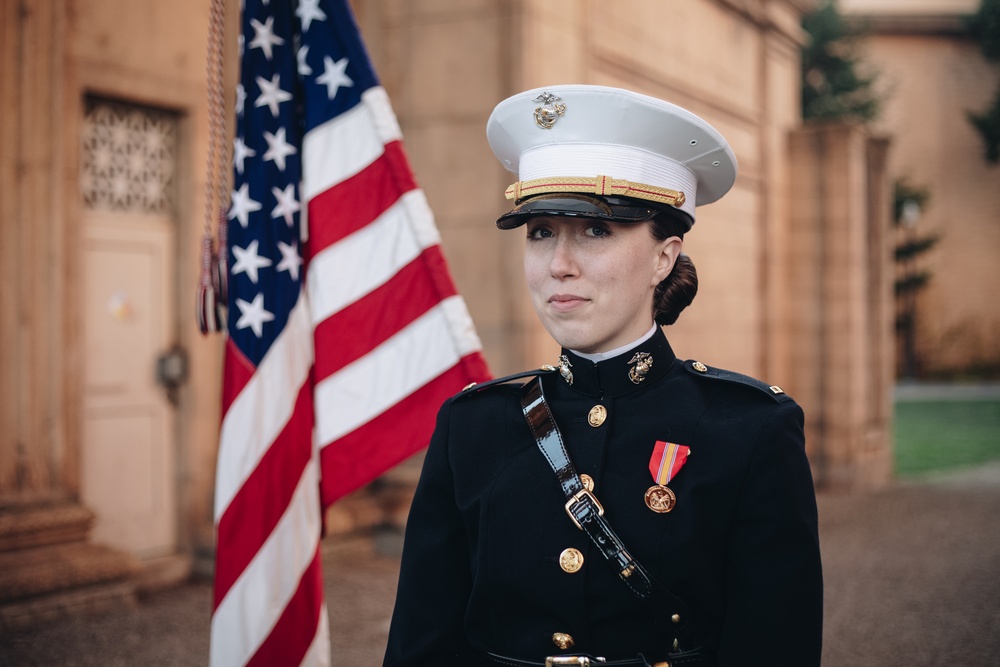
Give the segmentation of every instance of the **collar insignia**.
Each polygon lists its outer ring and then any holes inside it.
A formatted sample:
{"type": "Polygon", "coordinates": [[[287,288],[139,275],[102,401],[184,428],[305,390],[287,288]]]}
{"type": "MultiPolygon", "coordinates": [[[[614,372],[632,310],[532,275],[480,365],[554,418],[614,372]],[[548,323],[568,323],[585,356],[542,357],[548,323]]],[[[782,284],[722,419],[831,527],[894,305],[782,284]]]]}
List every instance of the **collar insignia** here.
{"type": "Polygon", "coordinates": [[[566,355],[561,355],[559,359],[558,369],[560,374],[569,385],[573,385],[573,374],[571,370],[572,365],[566,355]]]}
{"type": "Polygon", "coordinates": [[[639,352],[627,363],[634,365],[629,371],[629,378],[635,384],[640,384],[645,378],[654,363],[651,354],[644,352],[639,352]]]}

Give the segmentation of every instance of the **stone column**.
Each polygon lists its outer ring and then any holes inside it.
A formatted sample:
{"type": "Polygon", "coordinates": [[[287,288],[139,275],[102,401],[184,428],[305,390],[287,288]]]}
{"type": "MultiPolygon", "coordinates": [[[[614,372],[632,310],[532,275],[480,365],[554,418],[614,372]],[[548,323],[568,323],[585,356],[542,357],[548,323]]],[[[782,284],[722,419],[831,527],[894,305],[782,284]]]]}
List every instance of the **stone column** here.
{"type": "Polygon", "coordinates": [[[889,213],[885,165],[886,141],[872,139],[862,127],[842,124],[811,125],[792,133],[790,138],[791,186],[790,298],[791,330],[789,392],[799,400],[806,412],[807,445],[818,485],[837,488],[879,487],[889,481],[892,471],[889,404],[891,387],[891,299],[889,213]]]}
{"type": "Polygon", "coordinates": [[[0,603],[0,631],[74,610],[99,608],[133,599],[135,587],[127,581],[133,566],[131,558],[86,542],[93,514],[76,502],[79,486],[75,447],[70,444],[75,416],[66,401],[67,387],[76,379],[74,359],[68,354],[74,331],[66,301],[69,252],[65,231],[64,85],[65,77],[66,9],[61,0],[0,0],[0,331],[0,603]]]}
{"type": "Polygon", "coordinates": [[[63,307],[61,150],[60,138],[63,64],[61,2],[23,2],[3,0],[0,45],[0,109],[0,224],[0,389],[0,501],[55,498],[75,490],[72,461],[67,461],[66,426],[61,410],[63,400],[65,311],[63,307]]]}

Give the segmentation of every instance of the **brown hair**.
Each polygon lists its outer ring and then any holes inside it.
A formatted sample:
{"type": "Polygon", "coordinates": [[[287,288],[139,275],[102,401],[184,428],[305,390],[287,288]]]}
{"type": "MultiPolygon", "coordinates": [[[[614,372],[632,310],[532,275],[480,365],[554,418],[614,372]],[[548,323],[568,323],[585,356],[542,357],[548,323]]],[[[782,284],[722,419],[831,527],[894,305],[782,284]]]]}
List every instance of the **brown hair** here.
{"type": "MultiPolygon", "coordinates": [[[[697,292],[698,282],[695,266],[687,254],[680,253],[670,274],[658,284],[654,292],[653,307],[654,319],[659,326],[671,325],[676,321],[681,311],[691,304],[697,292]]],[[[675,236],[682,238],[684,234],[690,227],[690,221],[681,213],[663,212],[649,222],[649,229],[654,239],[662,241],[675,236]]]]}

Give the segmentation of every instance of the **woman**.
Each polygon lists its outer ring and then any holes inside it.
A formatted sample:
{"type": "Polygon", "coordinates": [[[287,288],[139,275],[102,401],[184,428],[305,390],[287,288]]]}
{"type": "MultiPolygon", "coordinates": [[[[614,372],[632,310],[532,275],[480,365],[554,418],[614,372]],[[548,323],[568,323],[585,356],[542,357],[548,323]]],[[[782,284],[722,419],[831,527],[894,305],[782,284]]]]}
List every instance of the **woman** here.
{"type": "Polygon", "coordinates": [[[488,122],[488,139],[500,162],[520,178],[508,191],[516,206],[496,222],[501,229],[526,228],[525,273],[533,305],[543,325],[564,350],[557,365],[466,389],[442,406],[408,521],[399,587],[384,665],[509,665],[819,665],[822,591],[813,484],[805,455],[801,409],[779,389],[744,376],[676,358],[659,325],[672,324],[698,288],[693,263],[682,253],[683,237],[695,221],[695,206],[717,200],[734,184],[737,163],[727,143],[711,126],[678,106],[627,91],[593,86],[559,86],[522,93],[499,104],[488,122]]]}

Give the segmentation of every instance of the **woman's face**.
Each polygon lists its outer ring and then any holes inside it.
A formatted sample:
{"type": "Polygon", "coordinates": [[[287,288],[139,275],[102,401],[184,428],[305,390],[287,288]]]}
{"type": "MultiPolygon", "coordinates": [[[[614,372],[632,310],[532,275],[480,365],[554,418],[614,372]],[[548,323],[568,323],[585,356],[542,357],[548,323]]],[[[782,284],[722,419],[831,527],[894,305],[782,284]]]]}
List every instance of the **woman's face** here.
{"type": "Polygon", "coordinates": [[[681,238],[673,237],[659,242],[651,236],[647,223],[627,224],[572,217],[553,216],[532,218],[526,225],[525,273],[534,308],[547,331],[563,347],[586,353],[606,352],[635,340],[647,332],[653,323],[652,306],[655,287],[669,274],[682,246],[681,238]]]}

